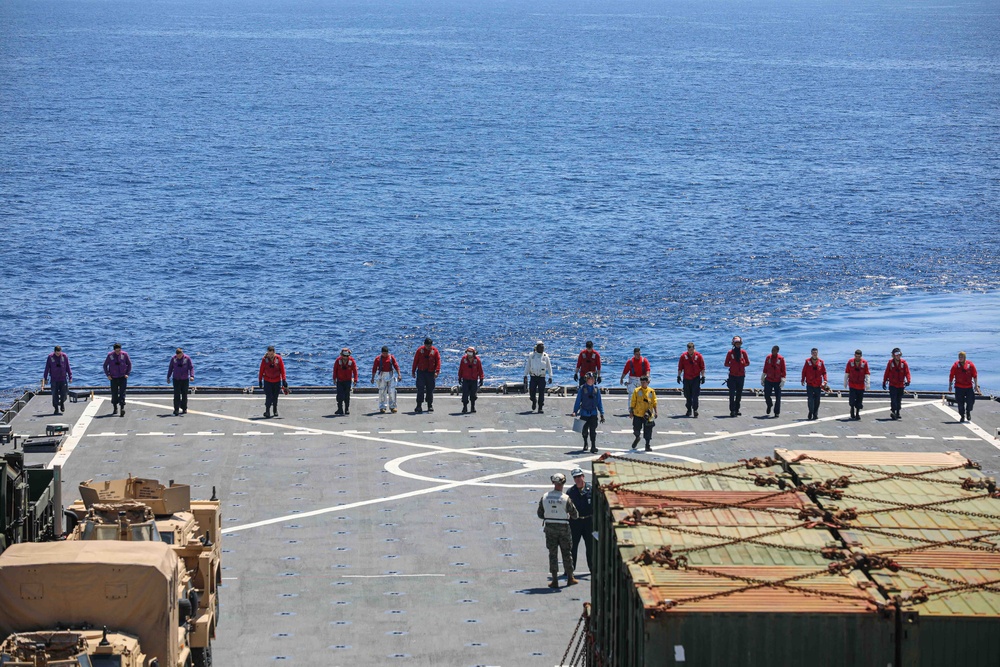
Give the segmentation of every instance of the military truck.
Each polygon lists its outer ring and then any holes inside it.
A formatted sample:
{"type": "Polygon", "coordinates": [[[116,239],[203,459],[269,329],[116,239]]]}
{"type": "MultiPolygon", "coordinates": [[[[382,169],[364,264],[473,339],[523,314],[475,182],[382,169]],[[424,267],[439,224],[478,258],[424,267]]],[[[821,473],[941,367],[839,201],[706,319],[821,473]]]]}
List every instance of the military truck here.
{"type": "Polygon", "coordinates": [[[157,542],[169,545],[180,560],[185,570],[184,583],[191,606],[191,631],[189,637],[194,667],[205,667],[211,664],[211,642],[214,638],[219,615],[219,585],[221,581],[221,519],[220,502],[215,498],[208,500],[191,500],[190,486],[170,481],[166,487],[155,480],[131,477],[125,479],[96,482],[90,480],[79,485],[81,499],[68,508],[67,514],[76,517],[77,522],[68,530],[67,541],[92,541],[157,542]]]}
{"type": "Polygon", "coordinates": [[[10,452],[4,454],[0,460],[0,522],[0,552],[13,543],[50,540],[54,538],[55,494],[54,471],[37,466],[25,466],[22,452],[10,452]]]}
{"type": "Polygon", "coordinates": [[[170,545],[160,542],[67,540],[58,542],[13,544],[0,557],[0,637],[6,637],[0,645],[0,664],[4,667],[24,666],[131,667],[192,667],[211,664],[210,645],[197,652],[191,645],[192,597],[194,593],[186,567],[170,545]]]}

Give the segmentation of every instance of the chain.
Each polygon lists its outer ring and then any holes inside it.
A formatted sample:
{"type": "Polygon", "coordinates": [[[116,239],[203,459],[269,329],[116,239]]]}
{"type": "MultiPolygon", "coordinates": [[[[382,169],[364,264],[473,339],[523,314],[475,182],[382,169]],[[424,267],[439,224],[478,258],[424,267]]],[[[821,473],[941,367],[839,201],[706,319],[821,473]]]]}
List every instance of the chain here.
{"type": "Polygon", "coordinates": [[[936,541],[926,538],[895,533],[875,528],[860,526],[850,526],[850,530],[872,533],[887,537],[912,541],[922,542],[923,544],[881,552],[882,555],[896,555],[927,550],[938,547],[953,546],[963,547],[972,551],[993,552],[1000,551],[996,545],[983,545],[965,544],[969,542],[975,542],[992,537],[1000,537],[1000,531],[993,531],[970,537],[946,541],[936,541]]]}
{"type": "Polygon", "coordinates": [[[712,539],[720,539],[725,541],[715,544],[672,550],[678,554],[687,554],[731,546],[743,543],[755,544],[759,546],[770,547],[812,554],[823,553],[820,549],[790,545],[776,544],[765,542],[760,539],[802,528],[808,528],[812,524],[804,523],[780,528],[755,535],[751,537],[728,539],[726,537],[677,526],[666,526],[652,522],[640,521],[636,524],[664,529],[674,532],[712,539]]]}
{"type": "MultiPolygon", "coordinates": [[[[572,650],[576,647],[576,651],[574,651],[574,656],[579,650],[579,646],[578,633],[581,641],[586,631],[585,629],[584,634],[580,634],[580,630],[588,616],[585,604],[584,610],[577,622],[568,645],[559,663],[561,665],[567,665],[566,660],[572,650]]],[[[575,664],[575,658],[574,662],[569,664],[575,664]]]]}
{"type": "Polygon", "coordinates": [[[900,567],[899,571],[905,572],[928,579],[952,585],[953,588],[944,590],[932,591],[933,595],[940,595],[947,592],[954,592],[959,589],[976,590],[1000,593],[1000,587],[992,586],[995,584],[1000,584],[1000,580],[995,580],[979,583],[973,583],[932,574],[924,571],[911,568],[904,568],[900,567]]]}
{"type": "Polygon", "coordinates": [[[940,509],[940,506],[975,500],[985,499],[994,497],[989,493],[972,496],[955,498],[919,504],[901,503],[895,501],[844,494],[843,498],[865,502],[871,502],[891,505],[891,507],[857,512],[858,516],[880,514],[897,509],[914,510],[931,509],[947,514],[994,520],[1000,522],[1000,515],[949,509],[940,509]]]}
{"type": "Polygon", "coordinates": [[[709,509],[744,509],[785,516],[798,516],[798,512],[790,510],[781,510],[770,508],[749,508],[745,506],[794,493],[794,490],[776,492],[771,494],[766,494],[733,503],[725,503],[680,496],[675,496],[663,493],[632,490],[631,493],[641,496],[663,500],[670,500],[687,503],[696,503],[704,506],[693,508],[671,508],[670,512],[685,512],[709,509]]]}

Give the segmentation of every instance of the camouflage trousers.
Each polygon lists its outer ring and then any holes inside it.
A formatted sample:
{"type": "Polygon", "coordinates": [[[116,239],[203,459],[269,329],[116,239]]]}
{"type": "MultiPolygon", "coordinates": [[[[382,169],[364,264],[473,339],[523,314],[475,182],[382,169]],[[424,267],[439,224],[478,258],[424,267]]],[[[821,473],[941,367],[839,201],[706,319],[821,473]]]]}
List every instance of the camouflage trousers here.
{"type": "Polygon", "coordinates": [[[558,572],[558,557],[561,550],[564,568],[564,572],[568,575],[572,575],[574,570],[571,549],[571,530],[568,524],[547,523],[544,528],[546,543],[549,555],[549,571],[553,573],[558,572]]]}

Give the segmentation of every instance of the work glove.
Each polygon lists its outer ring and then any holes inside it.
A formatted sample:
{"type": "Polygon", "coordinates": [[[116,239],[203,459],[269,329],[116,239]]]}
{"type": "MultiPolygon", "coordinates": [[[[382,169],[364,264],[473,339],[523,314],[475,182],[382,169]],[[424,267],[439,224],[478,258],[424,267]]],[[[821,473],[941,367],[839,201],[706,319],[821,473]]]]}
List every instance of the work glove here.
{"type": "Polygon", "coordinates": [[[845,390],[849,388],[849,374],[845,374],[844,377],[844,385],[843,385],[845,390]]]}
{"type": "Polygon", "coordinates": [[[597,384],[600,384],[602,381],[602,377],[599,375],[598,375],[596,380],[597,384]]]}
{"type": "Polygon", "coordinates": [[[681,375],[677,375],[676,380],[677,384],[682,384],[682,379],[681,375]]]}
{"type": "Polygon", "coordinates": [[[373,384],[375,384],[375,380],[374,375],[371,379],[370,383],[373,384]]]}
{"type": "Polygon", "coordinates": [[[528,382],[528,375],[524,375],[523,380],[526,385],[528,382]]]}
{"type": "Polygon", "coordinates": [[[624,378],[621,378],[620,380],[620,384],[623,385],[625,385],[625,381],[624,378]]]}
{"type": "Polygon", "coordinates": [[[478,383],[478,387],[482,387],[484,383],[483,379],[480,379],[478,383]]]}
{"type": "Polygon", "coordinates": [[[283,388],[287,388],[288,386],[288,384],[286,380],[282,380],[282,386],[283,388]]]}
{"type": "Polygon", "coordinates": [[[762,373],[761,378],[761,385],[762,387],[765,386],[766,378],[766,374],[762,373]]]}
{"type": "Polygon", "coordinates": [[[910,383],[910,381],[905,381],[904,383],[904,387],[908,387],[910,383]]]}
{"type": "Polygon", "coordinates": [[[263,381],[261,380],[259,380],[258,387],[262,389],[263,387],[263,381]]]}
{"type": "Polygon", "coordinates": [[[785,385],[785,379],[782,379],[779,384],[779,387],[783,389],[785,385]]]}
{"type": "Polygon", "coordinates": [[[553,381],[553,377],[552,379],[551,377],[547,379],[547,385],[551,385],[553,381]]]}
{"type": "Polygon", "coordinates": [[[866,390],[870,390],[870,377],[868,376],[866,376],[865,381],[865,388],[866,390]]]}
{"type": "Polygon", "coordinates": [[[702,376],[700,380],[700,382],[702,385],[705,384],[706,380],[706,377],[702,376]]]}
{"type": "Polygon", "coordinates": [[[579,380],[579,374],[577,373],[575,373],[573,377],[574,381],[578,382],[579,380]]]}
{"type": "Polygon", "coordinates": [[[599,420],[601,424],[605,423],[605,417],[602,413],[599,420]]]}
{"type": "Polygon", "coordinates": [[[887,389],[887,382],[883,382],[882,385],[882,389],[885,390],[887,389]]]}

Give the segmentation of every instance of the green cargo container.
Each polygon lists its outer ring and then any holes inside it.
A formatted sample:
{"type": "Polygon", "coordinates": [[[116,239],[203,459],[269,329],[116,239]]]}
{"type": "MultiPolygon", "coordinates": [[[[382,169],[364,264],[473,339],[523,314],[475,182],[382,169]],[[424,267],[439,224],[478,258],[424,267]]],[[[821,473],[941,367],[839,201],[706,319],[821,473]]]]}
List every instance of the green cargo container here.
{"type": "Polygon", "coordinates": [[[11,544],[23,542],[45,541],[53,538],[54,526],[54,471],[39,467],[24,467],[23,455],[17,452],[5,454],[0,461],[0,528],[0,552],[11,544]]]}
{"type": "Polygon", "coordinates": [[[982,497],[986,490],[961,488],[965,479],[986,480],[954,454],[919,454],[911,461],[884,453],[824,452],[827,461],[840,456],[844,463],[791,462],[799,453],[778,450],[783,463],[757,468],[719,464],[679,465],[611,458],[594,463],[596,556],[592,586],[593,664],[626,667],[685,665],[731,667],[741,665],[916,667],[1000,664],[1000,584],[982,587],[1000,576],[1000,555],[993,542],[971,541],[1000,527],[1000,499],[982,497]],[[798,484],[837,478],[850,474],[841,499],[795,489],[798,484]],[[896,550],[893,572],[874,559],[856,562],[852,549],[875,555],[896,550]],[[904,508],[884,502],[919,504],[946,502],[920,508],[904,508]],[[872,512],[853,519],[846,508],[872,512]],[[933,591],[925,603],[920,596],[923,590],[933,591]],[[962,589],[934,596],[934,590],[962,589]],[[959,539],[952,547],[936,543],[959,539]]]}

